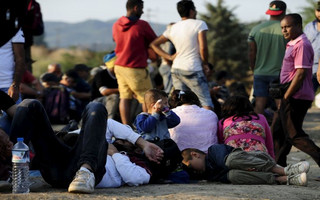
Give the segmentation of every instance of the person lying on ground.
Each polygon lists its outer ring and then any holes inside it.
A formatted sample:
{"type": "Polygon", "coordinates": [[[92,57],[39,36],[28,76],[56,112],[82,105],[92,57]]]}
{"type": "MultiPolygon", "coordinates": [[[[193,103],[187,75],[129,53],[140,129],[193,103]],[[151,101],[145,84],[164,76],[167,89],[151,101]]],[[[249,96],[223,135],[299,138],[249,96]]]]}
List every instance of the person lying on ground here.
{"type": "Polygon", "coordinates": [[[129,130],[127,126],[122,125],[119,123],[112,127],[112,122],[107,124],[107,112],[105,108],[101,103],[93,102],[89,104],[86,108],[82,118],[83,124],[81,128],[79,137],[76,143],[73,147],[68,146],[61,141],[54,133],[44,109],[40,102],[36,100],[32,100],[26,99],[17,108],[12,120],[12,129],[10,137],[11,142],[16,142],[17,137],[24,137],[27,144],[31,141],[36,154],[35,158],[39,164],[40,171],[45,181],[54,187],[63,188],[68,188],[68,192],[91,193],[94,191],[94,186],[99,184],[103,186],[103,179],[106,174],[106,164],[108,144],[107,140],[113,136],[128,140],[143,149],[145,155],[152,161],[159,162],[163,155],[163,151],[157,146],[144,140],[137,134],[129,130]],[[124,133],[120,130],[124,128],[124,133]]]}
{"type": "Polygon", "coordinates": [[[205,173],[208,181],[217,181],[225,183],[240,184],[283,184],[305,186],[307,185],[307,173],[310,167],[309,163],[305,161],[290,165],[284,168],[276,164],[273,158],[270,157],[267,153],[260,151],[249,151],[251,152],[244,151],[240,148],[236,148],[223,144],[215,144],[210,147],[207,154],[197,149],[186,149],[182,152],[183,160],[182,162],[188,167],[200,173],[205,173]]]}

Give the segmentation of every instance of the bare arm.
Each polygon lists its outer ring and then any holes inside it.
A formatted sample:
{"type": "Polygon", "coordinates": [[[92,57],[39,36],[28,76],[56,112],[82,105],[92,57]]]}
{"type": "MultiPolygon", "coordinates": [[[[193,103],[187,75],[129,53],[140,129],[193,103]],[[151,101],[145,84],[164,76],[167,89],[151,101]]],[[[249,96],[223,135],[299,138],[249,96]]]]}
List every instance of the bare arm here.
{"type": "Polygon", "coordinates": [[[12,44],[13,48],[13,51],[15,59],[15,67],[13,79],[13,82],[9,88],[8,93],[11,98],[13,98],[14,101],[17,101],[19,97],[19,87],[22,77],[23,74],[25,70],[25,59],[24,44],[22,43],[14,43],[12,44]]]}
{"type": "MultiPolygon", "coordinates": [[[[317,79],[319,84],[320,84],[320,62],[319,62],[319,64],[318,64],[318,69],[317,69],[317,79]]],[[[320,61],[320,60],[319,60],[320,61]]]]}
{"type": "Polygon", "coordinates": [[[90,99],[91,97],[91,93],[89,92],[80,92],[72,91],[71,94],[72,95],[76,98],[81,99],[90,99]]]}
{"type": "Polygon", "coordinates": [[[252,42],[248,42],[249,51],[248,55],[249,59],[249,66],[252,71],[253,71],[255,67],[256,57],[257,49],[256,44],[253,40],[252,42]]]}
{"type": "Polygon", "coordinates": [[[307,69],[302,68],[298,68],[300,69],[297,69],[296,74],[293,79],[289,87],[284,96],[285,101],[286,100],[288,99],[297,92],[302,85],[303,82],[306,75],[306,73],[307,69]]]}
{"type": "Polygon", "coordinates": [[[99,90],[101,94],[101,95],[106,96],[113,94],[118,94],[119,93],[119,89],[117,88],[101,88],[103,89],[99,89],[99,90]]]}
{"type": "Polygon", "coordinates": [[[207,39],[206,35],[207,31],[201,31],[198,35],[199,46],[200,54],[202,62],[204,65],[208,64],[208,54],[207,39]]]}
{"type": "Polygon", "coordinates": [[[168,41],[168,39],[162,35],[161,36],[155,39],[150,45],[150,46],[158,55],[167,60],[173,61],[171,60],[173,60],[175,56],[173,56],[164,51],[160,46],[162,44],[168,41]]]}
{"type": "Polygon", "coordinates": [[[206,31],[201,31],[198,35],[199,46],[200,56],[201,57],[203,70],[205,74],[209,73],[210,70],[208,64],[208,53],[207,40],[207,36],[206,38],[207,31],[205,30],[206,31]]]}

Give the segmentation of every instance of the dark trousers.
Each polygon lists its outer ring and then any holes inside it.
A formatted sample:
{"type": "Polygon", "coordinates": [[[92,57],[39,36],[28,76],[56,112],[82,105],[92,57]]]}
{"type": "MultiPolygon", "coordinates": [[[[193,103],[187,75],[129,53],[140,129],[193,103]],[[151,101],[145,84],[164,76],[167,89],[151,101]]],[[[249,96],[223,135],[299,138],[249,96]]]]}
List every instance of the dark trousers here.
{"type": "Polygon", "coordinates": [[[287,161],[286,163],[287,156],[290,152],[292,145],[311,156],[320,167],[320,149],[309,137],[302,129],[304,119],[307,112],[311,105],[312,101],[296,99],[291,98],[286,101],[282,99],[280,109],[275,113],[273,122],[271,128],[273,135],[274,144],[275,150],[276,163],[282,166],[287,166],[287,161]]]}
{"type": "Polygon", "coordinates": [[[96,184],[98,184],[101,180],[106,171],[105,168],[107,154],[108,144],[105,137],[107,124],[107,112],[105,108],[101,103],[93,102],[87,105],[82,115],[83,123],[80,133],[76,143],[73,147],[69,147],[56,137],[52,129],[50,122],[42,105],[39,101],[27,99],[22,102],[18,107],[12,122],[12,128],[10,137],[11,141],[15,143],[18,137],[25,137],[25,143],[31,142],[34,148],[36,156],[35,157],[36,161],[39,165],[40,171],[45,181],[55,187],[67,188],[72,181],[76,173],[84,163],[89,164],[91,167],[95,176],[96,184]]]}

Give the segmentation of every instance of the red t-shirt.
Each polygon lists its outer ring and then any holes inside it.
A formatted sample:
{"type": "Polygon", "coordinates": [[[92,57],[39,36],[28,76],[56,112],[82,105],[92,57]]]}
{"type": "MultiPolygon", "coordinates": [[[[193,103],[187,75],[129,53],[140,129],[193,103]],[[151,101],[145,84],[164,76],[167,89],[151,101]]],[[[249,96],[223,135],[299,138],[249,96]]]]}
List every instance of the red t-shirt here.
{"type": "Polygon", "coordinates": [[[157,37],[156,35],[150,26],[146,21],[141,20],[131,21],[128,17],[123,16],[114,23],[113,28],[113,38],[116,44],[115,52],[117,57],[116,62],[115,60],[115,65],[117,65],[134,68],[143,68],[147,67],[148,52],[147,51],[151,42],[157,37]]]}
{"type": "Polygon", "coordinates": [[[36,79],[32,74],[30,71],[26,70],[22,77],[22,78],[21,82],[29,85],[30,84],[36,79]]]}

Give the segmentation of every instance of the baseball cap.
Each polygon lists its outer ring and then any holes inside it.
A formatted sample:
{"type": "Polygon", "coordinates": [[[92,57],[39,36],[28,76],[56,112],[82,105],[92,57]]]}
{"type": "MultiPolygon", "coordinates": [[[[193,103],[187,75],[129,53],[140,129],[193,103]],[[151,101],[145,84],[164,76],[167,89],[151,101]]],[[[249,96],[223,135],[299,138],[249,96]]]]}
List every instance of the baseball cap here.
{"type": "Polygon", "coordinates": [[[74,66],[74,70],[77,71],[88,71],[88,73],[91,69],[91,68],[84,64],[78,64],[74,66]]]}
{"type": "Polygon", "coordinates": [[[114,51],[112,51],[112,52],[105,55],[103,59],[103,60],[105,64],[109,69],[114,67],[114,64],[116,59],[116,55],[114,51]]]}
{"type": "Polygon", "coordinates": [[[285,2],[281,1],[273,1],[269,4],[269,8],[266,12],[266,14],[271,15],[279,15],[283,13],[286,9],[286,5],[285,2]]]}

